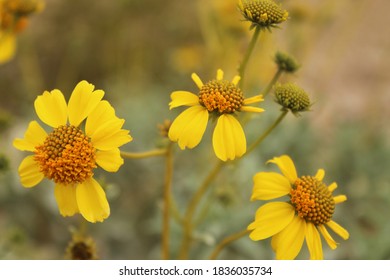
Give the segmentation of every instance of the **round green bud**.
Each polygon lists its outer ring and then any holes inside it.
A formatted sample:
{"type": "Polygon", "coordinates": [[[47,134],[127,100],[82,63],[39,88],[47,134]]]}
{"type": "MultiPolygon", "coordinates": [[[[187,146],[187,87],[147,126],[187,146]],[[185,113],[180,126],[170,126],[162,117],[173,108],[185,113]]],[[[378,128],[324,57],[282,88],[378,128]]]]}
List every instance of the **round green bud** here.
{"type": "Polygon", "coordinates": [[[246,20],[250,21],[252,23],[251,28],[258,26],[269,29],[272,27],[276,27],[276,24],[280,24],[282,22],[286,21],[288,17],[288,12],[282,9],[280,5],[276,4],[273,0],[264,0],[252,1],[240,0],[238,5],[239,9],[246,20]]]}
{"type": "Polygon", "coordinates": [[[291,56],[286,53],[278,51],[275,55],[274,60],[280,70],[291,73],[295,72],[300,66],[294,57],[291,56]]]}
{"type": "Polygon", "coordinates": [[[274,93],[275,97],[275,101],[283,107],[283,110],[289,110],[297,116],[299,116],[299,112],[308,111],[311,105],[310,98],[304,90],[298,86],[292,83],[288,83],[284,84],[279,84],[275,86],[274,93]]]}

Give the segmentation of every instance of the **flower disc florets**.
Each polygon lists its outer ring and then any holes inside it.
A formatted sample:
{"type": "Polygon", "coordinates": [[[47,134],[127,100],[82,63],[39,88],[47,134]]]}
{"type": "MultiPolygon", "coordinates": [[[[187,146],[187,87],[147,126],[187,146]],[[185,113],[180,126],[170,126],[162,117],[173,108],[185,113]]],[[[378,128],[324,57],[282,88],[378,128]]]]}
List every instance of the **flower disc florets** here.
{"type": "Polygon", "coordinates": [[[239,8],[245,19],[252,22],[251,28],[258,26],[263,27],[269,29],[272,27],[276,27],[276,24],[286,21],[288,17],[288,13],[286,10],[282,10],[281,6],[270,0],[250,1],[243,1],[239,0],[239,8]]]}
{"type": "Polygon", "coordinates": [[[96,160],[95,149],[90,141],[89,137],[85,135],[81,129],[70,125],[62,125],[52,131],[47,137],[42,145],[36,147],[35,156],[35,160],[37,161],[44,176],[52,180],[57,183],[68,184],[81,183],[93,176],[93,169],[96,168],[96,160]]]}
{"type": "Polygon", "coordinates": [[[204,106],[210,112],[217,112],[220,114],[226,114],[233,113],[241,108],[244,103],[244,99],[243,92],[236,85],[231,82],[224,80],[212,80],[201,87],[199,94],[199,100],[200,104],[204,106]]]}
{"type": "Polygon", "coordinates": [[[286,110],[291,110],[292,113],[299,115],[298,113],[303,111],[307,111],[310,109],[311,103],[308,95],[303,89],[296,85],[291,83],[286,83],[288,84],[280,85],[280,84],[275,87],[275,101],[282,106],[286,110]]]}
{"type": "Polygon", "coordinates": [[[335,207],[335,203],[332,194],[324,183],[311,176],[301,176],[303,177],[297,178],[290,192],[291,200],[292,205],[294,206],[298,216],[316,225],[321,225],[325,224],[330,221],[334,212],[335,207]]]}

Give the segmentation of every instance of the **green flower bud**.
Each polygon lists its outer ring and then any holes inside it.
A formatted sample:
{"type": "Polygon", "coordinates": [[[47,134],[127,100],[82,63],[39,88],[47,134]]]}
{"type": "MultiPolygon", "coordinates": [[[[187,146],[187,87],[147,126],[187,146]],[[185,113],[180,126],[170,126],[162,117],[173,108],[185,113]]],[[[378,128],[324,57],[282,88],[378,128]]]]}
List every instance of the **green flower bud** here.
{"type": "Polygon", "coordinates": [[[280,84],[276,85],[274,92],[275,97],[275,101],[283,107],[282,110],[290,110],[294,115],[299,116],[299,112],[307,111],[310,110],[311,105],[310,98],[304,90],[298,86],[292,83],[287,83],[282,85],[280,84]]]}
{"type": "Polygon", "coordinates": [[[291,73],[295,72],[300,66],[294,57],[291,56],[285,53],[278,51],[275,55],[274,60],[280,70],[291,73]]]}
{"type": "Polygon", "coordinates": [[[238,7],[245,19],[252,23],[251,28],[258,26],[270,30],[271,27],[275,27],[282,22],[287,20],[288,16],[288,12],[286,10],[282,10],[281,6],[270,0],[246,1],[239,0],[238,7]]]}

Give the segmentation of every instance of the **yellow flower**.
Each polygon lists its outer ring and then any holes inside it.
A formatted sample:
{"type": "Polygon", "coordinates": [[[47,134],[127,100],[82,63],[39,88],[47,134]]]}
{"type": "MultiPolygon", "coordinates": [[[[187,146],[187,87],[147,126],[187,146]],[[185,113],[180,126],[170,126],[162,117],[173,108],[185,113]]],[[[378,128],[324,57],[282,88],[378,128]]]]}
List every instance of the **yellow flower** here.
{"type": "Polygon", "coordinates": [[[54,192],[61,216],[71,216],[79,212],[89,222],[103,221],[110,215],[110,208],[104,190],[93,177],[93,170],[98,166],[109,172],[116,172],[123,163],[120,153],[119,147],[132,140],[128,130],[122,130],[124,120],[116,117],[114,109],[107,101],[101,101],[105,93],[101,90],[94,90],[94,85],[82,80],[75,88],[67,105],[63,94],[57,89],[44,93],[36,98],[34,105],[37,115],[42,122],[54,129],[49,134],[35,121],[31,121],[24,135],[24,139],[14,139],[13,146],[20,150],[33,152],[34,154],[26,157],[21,163],[18,169],[22,185],[28,188],[36,186],[45,177],[55,182],[54,192]],[[81,125],[85,119],[85,125],[81,125]]]}
{"type": "Polygon", "coordinates": [[[6,63],[14,57],[16,48],[16,35],[25,29],[28,23],[28,16],[33,13],[37,12],[43,9],[43,3],[39,0],[0,0],[0,63],[6,63]]]}
{"type": "Polygon", "coordinates": [[[281,171],[283,175],[272,172],[259,172],[254,177],[254,185],[251,200],[269,200],[288,195],[290,201],[286,202],[270,202],[264,205],[257,210],[254,223],[253,221],[247,228],[251,231],[250,238],[255,241],[265,239],[272,236],[272,247],[276,254],[276,259],[295,259],[301,249],[305,238],[311,259],[323,259],[323,254],[320,233],[332,250],[337,248],[337,244],[328,232],[326,225],[345,240],[349,238],[349,233],[332,219],[336,204],[346,201],[347,197],[343,195],[332,196],[332,192],[337,188],[337,184],[333,183],[327,186],[322,182],[325,174],[324,169],[319,169],[315,176],[306,176],[298,177],[294,164],[288,156],[284,155],[280,157],[276,157],[269,161],[277,165],[281,171]]]}
{"type": "Polygon", "coordinates": [[[244,111],[251,112],[263,112],[263,109],[246,105],[258,102],[263,101],[262,95],[258,95],[250,98],[244,99],[242,91],[237,87],[240,77],[236,75],[231,82],[223,79],[223,71],[219,69],[217,72],[217,78],[204,84],[195,72],[191,75],[193,80],[200,90],[198,95],[187,91],[174,91],[171,95],[170,109],[181,106],[190,106],[175,119],[171,125],[168,135],[171,141],[177,141],[180,149],[193,148],[199,144],[206,128],[210,114],[217,116],[217,123],[213,133],[213,145],[216,156],[223,161],[232,160],[243,155],[246,151],[246,140],[244,132],[240,123],[236,118],[236,112],[244,111]]]}

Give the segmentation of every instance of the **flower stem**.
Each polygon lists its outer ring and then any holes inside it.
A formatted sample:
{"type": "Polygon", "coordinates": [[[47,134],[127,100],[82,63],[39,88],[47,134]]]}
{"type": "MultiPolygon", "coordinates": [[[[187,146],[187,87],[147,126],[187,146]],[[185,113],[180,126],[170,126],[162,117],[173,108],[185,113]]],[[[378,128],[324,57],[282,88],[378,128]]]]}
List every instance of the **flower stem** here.
{"type": "Polygon", "coordinates": [[[184,234],[180,250],[179,259],[188,259],[189,250],[192,237],[193,224],[192,222],[195,211],[201,199],[208,189],[212,181],[216,176],[222,167],[224,162],[219,161],[215,166],[210,172],[191,199],[188,205],[183,221],[183,226],[184,234]]]}
{"type": "Polygon", "coordinates": [[[166,260],[170,258],[169,244],[170,228],[170,218],[171,196],[172,177],[173,173],[173,147],[172,142],[168,146],[166,152],[166,164],[164,184],[164,191],[163,198],[164,196],[163,217],[162,242],[162,258],[166,260]]]}
{"type": "Polygon", "coordinates": [[[253,51],[260,33],[261,28],[258,26],[256,26],[247,50],[246,51],[244,58],[239,68],[238,73],[241,78],[239,85],[241,89],[243,88],[245,73],[246,68],[250,57],[253,51]]]}
{"type": "Polygon", "coordinates": [[[284,70],[279,69],[278,70],[275,74],[271,81],[270,82],[261,94],[264,96],[262,97],[266,97],[269,93],[271,89],[274,85],[276,82],[280,77],[283,71],[284,70]]]}
{"type": "Polygon", "coordinates": [[[158,156],[164,156],[167,154],[167,150],[165,149],[157,149],[155,150],[151,150],[151,151],[135,153],[129,152],[125,152],[121,151],[120,153],[123,158],[132,159],[138,159],[151,157],[158,156]]]}
{"type": "Polygon", "coordinates": [[[287,111],[282,111],[282,112],[275,122],[250,146],[247,150],[247,151],[243,156],[247,155],[255,149],[270,133],[276,128],[286,115],[287,115],[288,111],[286,110],[287,111]]]}
{"type": "Polygon", "coordinates": [[[209,258],[211,260],[215,260],[219,254],[226,246],[235,241],[247,235],[250,231],[248,230],[244,230],[237,233],[231,235],[223,239],[216,247],[212,253],[209,258]]]}

